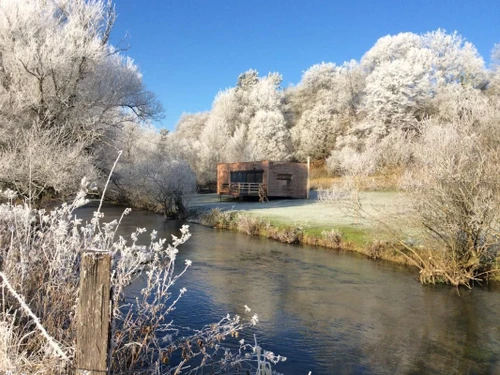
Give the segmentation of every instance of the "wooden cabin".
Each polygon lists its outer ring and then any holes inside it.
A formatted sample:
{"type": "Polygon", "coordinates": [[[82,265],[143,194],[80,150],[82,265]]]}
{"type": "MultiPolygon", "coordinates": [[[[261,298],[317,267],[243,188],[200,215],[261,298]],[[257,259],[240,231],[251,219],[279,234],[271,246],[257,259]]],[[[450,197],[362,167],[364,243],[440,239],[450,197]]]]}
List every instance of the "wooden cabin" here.
{"type": "Polygon", "coordinates": [[[304,198],[308,198],[308,180],[309,176],[307,163],[279,162],[269,161],[265,161],[230,163],[220,163],[217,167],[217,192],[219,196],[226,195],[237,197],[257,196],[262,201],[270,197],[304,198]]]}

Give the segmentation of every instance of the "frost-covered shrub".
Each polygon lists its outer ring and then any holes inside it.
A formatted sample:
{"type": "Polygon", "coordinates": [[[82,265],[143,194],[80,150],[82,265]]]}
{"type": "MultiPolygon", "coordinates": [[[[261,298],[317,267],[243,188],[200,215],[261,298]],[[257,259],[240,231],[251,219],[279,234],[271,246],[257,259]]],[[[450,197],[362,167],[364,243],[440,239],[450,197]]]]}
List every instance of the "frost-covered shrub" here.
{"type": "Polygon", "coordinates": [[[330,204],[335,204],[340,202],[346,200],[350,199],[352,192],[353,187],[350,178],[346,178],[339,182],[330,184],[332,185],[328,188],[322,188],[318,190],[318,201],[323,203],[330,204]]]}
{"type": "Polygon", "coordinates": [[[39,128],[28,130],[19,129],[15,133],[15,139],[4,140],[4,147],[0,147],[0,186],[14,190],[24,197],[28,198],[34,203],[39,203],[42,198],[55,196],[65,198],[77,191],[81,180],[85,177],[95,181],[98,176],[94,163],[94,159],[85,151],[86,143],[78,142],[70,142],[66,140],[63,133],[58,130],[43,130],[39,128]]]}
{"type": "Polygon", "coordinates": [[[300,239],[303,235],[303,231],[302,227],[293,225],[292,226],[278,227],[269,227],[267,230],[267,237],[286,243],[299,243],[300,239]]]}
{"type": "Polygon", "coordinates": [[[498,166],[500,162],[500,143],[498,137],[499,112],[496,108],[496,103],[492,103],[489,115],[475,118],[465,116],[450,123],[428,122],[419,143],[415,145],[414,156],[415,160],[414,165],[404,176],[402,185],[412,202],[414,217],[422,226],[426,235],[425,247],[430,250],[430,256],[421,258],[417,262],[422,268],[421,278],[423,282],[445,282],[455,285],[469,285],[477,278],[487,277],[492,268],[493,260],[498,254],[498,231],[500,227],[500,175],[498,166]]]}
{"type": "Polygon", "coordinates": [[[335,229],[330,229],[332,230],[322,231],[321,233],[321,237],[324,241],[327,247],[340,249],[343,235],[341,232],[335,229]]]}
{"type": "Polygon", "coordinates": [[[259,235],[262,229],[268,228],[269,222],[262,218],[242,214],[238,214],[236,219],[237,225],[237,230],[244,233],[248,235],[259,235]]]}
{"type": "MultiPolygon", "coordinates": [[[[149,241],[140,240],[146,230],[140,228],[126,237],[118,234],[121,220],[131,211],[127,208],[119,219],[103,224],[104,213],[96,211],[89,223],[78,219],[75,209],[85,203],[85,190],[81,190],[74,203],[61,205],[50,212],[32,209],[26,204],[14,205],[15,193],[11,191],[4,193],[8,202],[0,205],[0,282],[5,287],[0,307],[0,373],[71,374],[75,372],[75,337],[78,318],[76,310],[80,272],[81,253],[86,249],[112,252],[112,289],[113,311],[110,358],[111,372],[115,374],[146,373],[150,374],[201,373],[204,368],[219,373],[229,369],[251,370],[262,369],[285,359],[240,339],[237,352],[231,352],[222,345],[226,338],[238,336],[242,330],[259,322],[256,314],[252,315],[245,321],[238,315],[228,315],[216,323],[191,329],[183,327],[183,337],[168,315],[188,290],[179,285],[181,277],[191,265],[190,259],[178,270],[175,265],[179,248],[190,236],[187,225],[182,228],[180,237],[172,236],[172,243],[168,244],[166,239],[158,239],[154,229],[149,235],[149,241]],[[145,279],[145,285],[135,300],[125,300],[127,287],[139,277],[145,279]]],[[[251,310],[245,305],[246,315],[251,310]]]]}
{"type": "Polygon", "coordinates": [[[418,123],[412,130],[394,129],[390,131],[385,124],[379,122],[363,121],[358,124],[348,135],[340,137],[337,141],[336,147],[326,160],[327,168],[330,174],[345,175],[371,175],[388,169],[401,168],[405,168],[411,165],[413,145],[418,138],[419,133],[426,123],[422,122],[418,123]]]}
{"type": "Polygon", "coordinates": [[[222,210],[218,208],[214,208],[208,212],[202,214],[200,218],[200,222],[205,225],[218,228],[227,229],[232,229],[236,225],[236,221],[239,215],[235,210],[222,210]]]}
{"type": "Polygon", "coordinates": [[[119,139],[120,145],[123,149],[123,159],[118,165],[113,178],[118,189],[112,192],[112,197],[123,200],[134,207],[140,207],[163,213],[165,216],[172,217],[182,216],[185,212],[184,196],[196,192],[196,177],[188,162],[178,157],[170,142],[170,138],[163,135],[153,128],[130,123],[125,126],[122,134],[119,139]]]}
{"type": "Polygon", "coordinates": [[[413,132],[408,132],[401,130],[395,130],[381,139],[375,136],[369,137],[366,142],[366,152],[373,161],[374,161],[375,165],[374,169],[378,172],[388,169],[401,168],[406,168],[411,165],[414,144],[418,138],[413,132]]]}
{"type": "Polygon", "coordinates": [[[361,152],[347,146],[339,150],[334,150],[326,160],[327,169],[330,173],[344,175],[348,174],[355,175],[368,175],[373,174],[376,170],[377,159],[368,151],[361,152]]]}

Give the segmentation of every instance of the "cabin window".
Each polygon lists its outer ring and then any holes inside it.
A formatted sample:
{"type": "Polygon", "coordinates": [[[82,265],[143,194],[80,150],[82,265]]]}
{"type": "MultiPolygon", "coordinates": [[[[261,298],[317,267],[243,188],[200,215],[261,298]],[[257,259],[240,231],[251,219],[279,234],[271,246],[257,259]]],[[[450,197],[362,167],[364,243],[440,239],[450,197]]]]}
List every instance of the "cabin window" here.
{"type": "Polygon", "coordinates": [[[263,171],[233,171],[235,172],[231,172],[231,177],[230,175],[231,183],[262,183],[263,181],[263,171]]]}
{"type": "Polygon", "coordinates": [[[288,181],[292,180],[293,175],[291,174],[278,174],[277,176],[277,180],[288,180],[288,181]]]}

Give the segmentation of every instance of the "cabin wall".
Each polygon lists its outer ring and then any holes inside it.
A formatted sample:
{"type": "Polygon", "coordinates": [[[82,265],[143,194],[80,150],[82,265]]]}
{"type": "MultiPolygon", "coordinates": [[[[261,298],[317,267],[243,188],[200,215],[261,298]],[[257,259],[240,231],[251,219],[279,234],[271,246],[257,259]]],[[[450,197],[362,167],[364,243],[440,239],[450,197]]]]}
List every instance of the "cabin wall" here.
{"type": "Polygon", "coordinates": [[[267,183],[267,195],[273,197],[307,198],[307,186],[308,172],[306,163],[271,162],[270,161],[267,183]]]}

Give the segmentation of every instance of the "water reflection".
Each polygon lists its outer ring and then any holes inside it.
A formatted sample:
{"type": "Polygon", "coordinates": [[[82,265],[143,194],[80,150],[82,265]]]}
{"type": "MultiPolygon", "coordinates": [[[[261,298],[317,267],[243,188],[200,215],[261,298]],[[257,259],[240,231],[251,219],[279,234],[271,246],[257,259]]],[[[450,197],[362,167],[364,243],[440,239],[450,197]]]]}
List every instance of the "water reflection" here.
{"type": "MultiPolygon", "coordinates": [[[[417,281],[416,272],[382,262],[369,261],[351,254],[338,254],[315,248],[281,244],[276,242],[235,233],[215,230],[199,226],[192,226],[193,237],[181,249],[180,257],[193,260],[193,266],[188,275],[177,287],[188,287],[188,294],[179,304],[174,316],[176,323],[197,327],[216,320],[227,313],[244,314],[243,306],[248,303],[258,313],[261,321],[257,328],[260,341],[265,347],[290,358],[277,369],[288,374],[306,374],[311,371],[315,374],[499,374],[500,366],[497,359],[500,353],[500,319],[497,313],[500,302],[500,295],[495,288],[477,288],[472,291],[444,287],[423,287],[417,281]]],[[[159,235],[167,237],[178,229],[179,223],[165,222],[164,218],[139,210],[126,218],[122,230],[129,234],[136,226],[159,230],[159,235]]],[[[120,215],[116,208],[106,208],[107,217],[120,215]]],[[[87,215],[91,210],[83,209],[80,215],[87,215]]]]}

